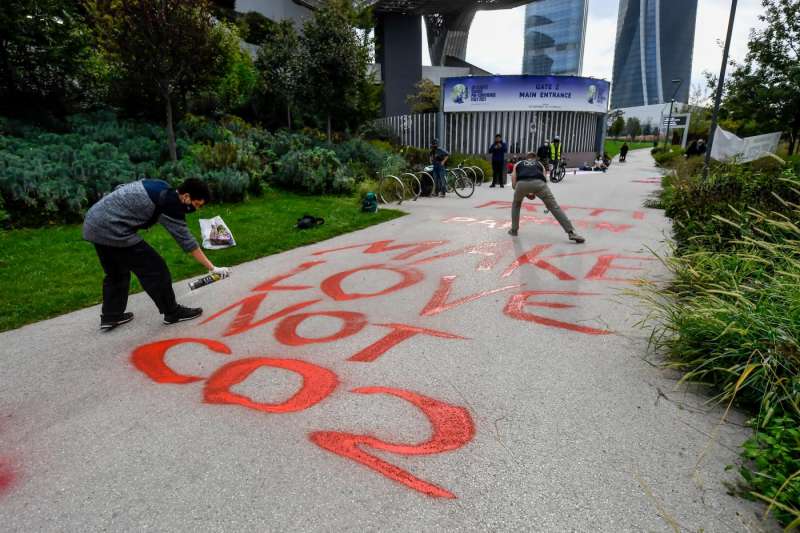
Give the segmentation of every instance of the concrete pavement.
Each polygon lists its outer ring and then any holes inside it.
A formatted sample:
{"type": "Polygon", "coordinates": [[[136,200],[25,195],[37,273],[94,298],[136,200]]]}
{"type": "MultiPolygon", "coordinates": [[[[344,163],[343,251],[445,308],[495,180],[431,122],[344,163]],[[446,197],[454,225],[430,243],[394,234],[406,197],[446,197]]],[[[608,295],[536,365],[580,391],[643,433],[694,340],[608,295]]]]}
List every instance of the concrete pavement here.
{"type": "Polygon", "coordinates": [[[184,281],[175,284],[180,303],[205,307],[203,320],[165,327],[145,294],[130,298],[136,320],[105,335],[97,330],[99,308],[87,309],[0,334],[0,521],[3,531],[756,531],[773,528],[756,518],[761,506],[726,494],[726,484],[736,481],[737,446],[749,435],[738,412],[720,425],[723,410],[706,405],[707,397],[676,385],[678,377],[658,367],[659,358],[647,352],[647,331],[634,326],[645,309],[624,293],[640,277],[664,280],[664,271],[646,248],[663,251],[669,227],[661,212],[640,207],[645,196],[657,188],[657,174],[647,151],[636,151],[606,174],[571,175],[551,188],[588,243],[571,244],[541,204],[527,202],[519,238],[507,236],[512,190],[481,187],[471,199],[423,199],[403,206],[411,215],[385,224],[236,267],[232,278],[190,293],[184,281]]]}

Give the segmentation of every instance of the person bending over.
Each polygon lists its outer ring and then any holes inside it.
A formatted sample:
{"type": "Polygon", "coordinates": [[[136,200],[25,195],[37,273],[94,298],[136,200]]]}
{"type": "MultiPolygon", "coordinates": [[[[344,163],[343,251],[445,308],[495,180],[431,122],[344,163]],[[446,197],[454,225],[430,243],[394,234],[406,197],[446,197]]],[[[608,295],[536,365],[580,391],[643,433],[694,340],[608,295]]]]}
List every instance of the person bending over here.
{"type": "Polygon", "coordinates": [[[576,233],[570,220],[561,209],[547,184],[544,168],[538,160],[535,153],[529,152],[525,160],[518,162],[512,174],[512,187],[515,191],[512,206],[512,226],[508,233],[512,236],[517,236],[519,227],[521,206],[526,197],[531,200],[538,196],[568,234],[569,240],[579,243],[585,242],[584,238],[576,233]]]}
{"type": "Polygon", "coordinates": [[[227,278],[230,269],[213,265],[200,248],[187,226],[184,216],[203,206],[210,198],[209,186],[198,178],[188,178],[175,190],[164,181],[146,179],[122,185],[105,196],[88,210],[83,224],[83,238],[93,244],[105,274],[103,282],[103,300],[100,329],[107,330],[133,320],[133,313],[126,311],[131,271],[136,275],[144,289],[157,306],[165,324],[171,324],[196,318],[202,314],[202,308],[188,308],[178,304],[173,290],[170,272],[163,258],[139,235],[138,231],[160,223],[172,236],[183,250],[191,255],[211,272],[227,278]]]}

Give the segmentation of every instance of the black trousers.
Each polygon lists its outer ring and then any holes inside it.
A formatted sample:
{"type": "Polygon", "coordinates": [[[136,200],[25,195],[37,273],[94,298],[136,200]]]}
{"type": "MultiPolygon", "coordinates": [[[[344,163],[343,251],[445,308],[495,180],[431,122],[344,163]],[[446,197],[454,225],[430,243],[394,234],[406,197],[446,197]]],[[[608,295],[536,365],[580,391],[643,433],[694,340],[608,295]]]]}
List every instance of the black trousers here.
{"type": "Polygon", "coordinates": [[[164,260],[150,245],[143,241],[131,247],[119,248],[95,244],[96,251],[105,275],[103,282],[103,295],[102,318],[112,320],[120,317],[125,312],[130,285],[130,273],[133,272],[139,280],[143,288],[155,303],[161,314],[173,313],[177,306],[170,273],[164,260]]]}
{"type": "Polygon", "coordinates": [[[493,160],[492,163],[493,177],[492,186],[499,185],[504,186],[506,182],[506,166],[504,161],[497,161],[493,160]]]}

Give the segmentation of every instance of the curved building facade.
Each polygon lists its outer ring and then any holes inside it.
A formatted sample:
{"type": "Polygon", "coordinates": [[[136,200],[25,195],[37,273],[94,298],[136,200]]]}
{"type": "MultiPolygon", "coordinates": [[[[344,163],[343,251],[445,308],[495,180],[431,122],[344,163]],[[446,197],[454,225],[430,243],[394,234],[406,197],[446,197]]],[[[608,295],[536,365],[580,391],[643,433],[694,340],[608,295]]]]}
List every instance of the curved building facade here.
{"type": "Polygon", "coordinates": [[[674,91],[673,79],[680,79],[684,81],[675,97],[678,102],[688,102],[690,87],[696,16],[698,0],[620,0],[613,74],[612,108],[625,108],[661,104],[670,100],[674,91]]]}
{"type": "Polygon", "coordinates": [[[584,46],[588,9],[588,0],[541,0],[530,4],[526,8],[525,38],[522,70],[523,74],[540,75],[580,75],[582,71],[584,46]]]}

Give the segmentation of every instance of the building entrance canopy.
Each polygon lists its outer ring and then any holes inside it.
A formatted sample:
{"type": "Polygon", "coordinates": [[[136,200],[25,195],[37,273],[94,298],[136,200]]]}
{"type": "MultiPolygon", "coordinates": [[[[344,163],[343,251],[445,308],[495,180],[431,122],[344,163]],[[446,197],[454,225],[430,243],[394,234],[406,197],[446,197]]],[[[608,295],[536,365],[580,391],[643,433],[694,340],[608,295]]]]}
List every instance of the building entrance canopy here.
{"type": "Polygon", "coordinates": [[[509,9],[530,3],[531,0],[410,0],[369,0],[367,4],[375,7],[376,11],[410,14],[427,15],[441,13],[449,13],[468,10],[488,10],[509,9]]]}

